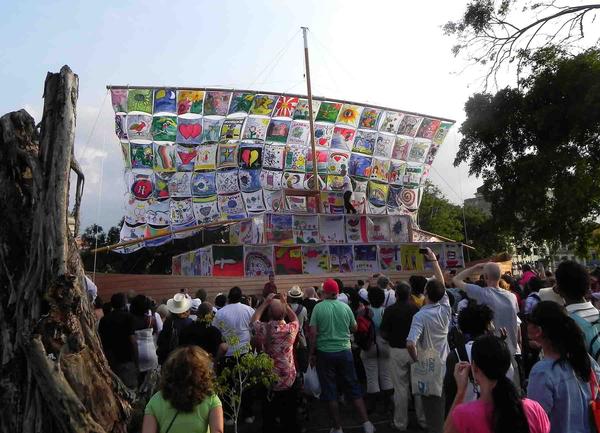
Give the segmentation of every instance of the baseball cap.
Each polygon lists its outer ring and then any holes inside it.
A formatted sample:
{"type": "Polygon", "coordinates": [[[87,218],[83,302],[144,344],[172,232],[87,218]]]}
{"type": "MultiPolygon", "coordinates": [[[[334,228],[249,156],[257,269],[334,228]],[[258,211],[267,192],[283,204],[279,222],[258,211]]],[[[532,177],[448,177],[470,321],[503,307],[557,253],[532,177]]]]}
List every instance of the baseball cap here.
{"type": "Polygon", "coordinates": [[[336,281],[330,278],[323,283],[323,291],[327,293],[333,293],[337,294],[339,293],[339,289],[338,285],[336,281]]]}

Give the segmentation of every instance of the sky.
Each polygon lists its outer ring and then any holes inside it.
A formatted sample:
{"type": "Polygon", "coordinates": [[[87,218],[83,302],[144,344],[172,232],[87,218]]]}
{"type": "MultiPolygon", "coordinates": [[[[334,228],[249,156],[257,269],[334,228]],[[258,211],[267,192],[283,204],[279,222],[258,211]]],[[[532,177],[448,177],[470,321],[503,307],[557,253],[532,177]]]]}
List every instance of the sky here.
{"type": "Polygon", "coordinates": [[[48,71],[57,72],[66,63],[80,77],[75,152],[86,176],[81,214],[82,228],[96,222],[106,229],[117,224],[123,214],[122,205],[126,188],[123,179],[123,162],[114,132],[114,117],[105,85],[191,86],[195,87],[218,86],[306,94],[301,26],[309,27],[308,37],[313,95],[369,103],[453,119],[458,121],[441,148],[432,167],[431,179],[452,202],[459,203],[473,195],[482,180],[467,176],[467,166],[452,167],[460,139],[457,130],[464,118],[464,104],[470,95],[481,89],[481,71],[469,69],[462,73],[465,63],[451,54],[452,38],[443,35],[441,26],[449,20],[459,18],[466,4],[464,0],[372,1],[302,0],[136,1],[36,1],[0,2],[0,13],[4,16],[0,39],[7,42],[0,51],[0,114],[24,108],[38,121],[41,117],[43,82],[48,71]]]}

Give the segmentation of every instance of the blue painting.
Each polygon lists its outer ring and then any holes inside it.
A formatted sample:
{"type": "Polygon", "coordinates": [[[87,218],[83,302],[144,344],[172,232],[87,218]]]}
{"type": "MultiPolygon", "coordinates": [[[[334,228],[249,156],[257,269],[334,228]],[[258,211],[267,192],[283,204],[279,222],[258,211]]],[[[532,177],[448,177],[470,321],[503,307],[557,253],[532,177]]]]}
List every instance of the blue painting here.
{"type": "Polygon", "coordinates": [[[196,197],[205,197],[210,196],[216,194],[215,172],[194,172],[192,179],[192,195],[196,197]]]}
{"type": "Polygon", "coordinates": [[[253,192],[261,189],[261,183],[260,179],[261,169],[240,169],[238,174],[239,178],[239,182],[240,188],[242,192],[253,192]]]}
{"type": "Polygon", "coordinates": [[[154,90],[154,113],[176,113],[176,93],[175,89],[169,88],[160,88],[154,90]]]}
{"type": "Polygon", "coordinates": [[[352,154],[349,163],[349,175],[368,178],[370,174],[372,158],[370,157],[357,154],[352,154]]]}

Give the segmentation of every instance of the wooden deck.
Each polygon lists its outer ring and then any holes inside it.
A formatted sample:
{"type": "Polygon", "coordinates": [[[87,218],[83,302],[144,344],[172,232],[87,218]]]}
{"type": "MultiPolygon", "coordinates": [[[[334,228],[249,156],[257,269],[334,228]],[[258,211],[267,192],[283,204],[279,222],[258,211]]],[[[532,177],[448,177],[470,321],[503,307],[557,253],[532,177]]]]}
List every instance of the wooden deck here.
{"type": "MultiPolygon", "coordinates": [[[[230,288],[236,286],[240,286],[245,294],[260,294],[268,278],[210,277],[135,274],[112,274],[96,273],[95,282],[98,287],[98,293],[104,301],[108,301],[111,295],[118,292],[127,292],[134,289],[137,293],[151,297],[158,302],[171,297],[182,289],[186,289],[192,296],[198,288],[204,288],[208,292],[210,301],[220,292],[227,293],[230,288]]],[[[294,284],[301,287],[318,286],[327,278],[340,278],[345,285],[354,286],[359,279],[366,281],[371,275],[362,273],[345,273],[341,274],[297,275],[277,276],[275,282],[280,290],[289,290],[294,284]]],[[[412,275],[432,276],[430,272],[411,272],[388,272],[384,274],[393,280],[391,281],[406,280],[412,275]]]]}

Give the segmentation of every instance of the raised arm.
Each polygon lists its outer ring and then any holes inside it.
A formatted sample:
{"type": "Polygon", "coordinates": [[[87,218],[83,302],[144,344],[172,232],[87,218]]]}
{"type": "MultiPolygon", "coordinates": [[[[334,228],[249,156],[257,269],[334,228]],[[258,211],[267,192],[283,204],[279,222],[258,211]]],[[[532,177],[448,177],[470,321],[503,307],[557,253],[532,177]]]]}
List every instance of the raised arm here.
{"type": "Polygon", "coordinates": [[[425,260],[432,263],[432,265],[434,272],[434,278],[443,284],[445,283],[443,273],[440,267],[435,254],[430,248],[426,248],[427,252],[425,255],[425,260]]]}
{"type": "Polygon", "coordinates": [[[482,273],[485,264],[478,264],[474,266],[466,269],[465,269],[456,275],[453,279],[454,284],[458,289],[465,290],[466,288],[466,284],[465,280],[471,275],[475,273],[482,273]]]}
{"type": "Polygon", "coordinates": [[[264,312],[268,307],[272,300],[276,295],[272,293],[270,293],[266,298],[263,303],[258,306],[250,320],[250,324],[260,320],[264,312]]]}
{"type": "Polygon", "coordinates": [[[286,310],[286,314],[289,321],[290,322],[298,322],[298,318],[294,311],[293,310],[287,302],[287,299],[284,297],[282,297],[281,301],[284,306],[285,306],[286,310]]]}

